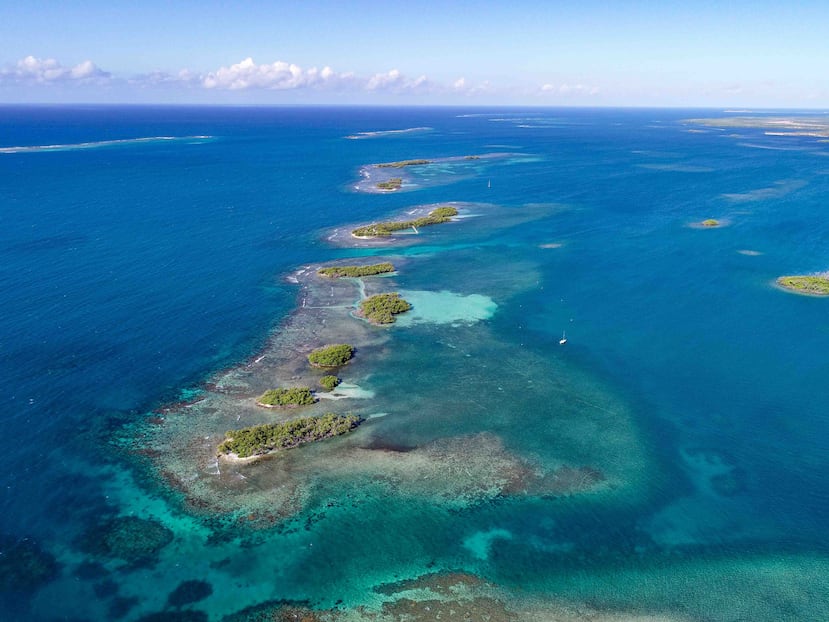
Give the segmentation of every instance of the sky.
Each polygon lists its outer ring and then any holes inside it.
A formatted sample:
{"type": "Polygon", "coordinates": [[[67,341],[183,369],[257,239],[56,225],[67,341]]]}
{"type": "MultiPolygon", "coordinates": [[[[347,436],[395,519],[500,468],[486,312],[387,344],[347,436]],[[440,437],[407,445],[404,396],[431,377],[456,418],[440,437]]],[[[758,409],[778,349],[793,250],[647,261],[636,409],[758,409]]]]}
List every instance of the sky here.
{"type": "Polygon", "coordinates": [[[516,0],[509,1],[361,0],[245,0],[129,0],[0,0],[0,103],[84,103],[454,105],[741,107],[829,109],[829,1],[710,1],[516,0]]]}

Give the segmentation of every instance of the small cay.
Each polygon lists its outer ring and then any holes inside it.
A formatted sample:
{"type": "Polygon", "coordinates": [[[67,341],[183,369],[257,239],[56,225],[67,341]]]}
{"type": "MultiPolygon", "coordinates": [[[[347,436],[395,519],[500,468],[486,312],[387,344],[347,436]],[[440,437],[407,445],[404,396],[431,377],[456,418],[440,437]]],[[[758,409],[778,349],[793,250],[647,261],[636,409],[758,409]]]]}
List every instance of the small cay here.
{"type": "Polygon", "coordinates": [[[395,315],[406,312],[412,308],[412,304],[401,298],[399,293],[384,293],[371,296],[361,301],[357,315],[366,319],[373,324],[390,324],[395,322],[395,315]]]}
{"type": "Polygon", "coordinates": [[[377,164],[377,168],[403,168],[409,166],[422,165],[431,164],[431,160],[423,159],[410,159],[401,161],[377,164]]]}
{"type": "Polygon", "coordinates": [[[353,345],[345,344],[331,344],[313,350],[308,356],[309,361],[314,367],[329,368],[338,367],[345,364],[353,357],[354,351],[353,345]]]}
{"type": "Polygon", "coordinates": [[[268,390],[258,398],[257,404],[261,406],[270,408],[278,406],[289,406],[310,405],[317,401],[309,387],[296,387],[292,388],[280,388],[268,390]]]}
{"type": "Polygon", "coordinates": [[[352,235],[356,237],[381,237],[391,235],[394,231],[398,231],[448,222],[459,213],[455,207],[449,206],[442,206],[433,210],[426,216],[412,220],[404,221],[395,221],[376,223],[357,228],[352,231],[352,235]]]}
{"type": "Polygon", "coordinates": [[[362,422],[362,418],[352,415],[337,415],[333,413],[327,413],[321,416],[300,418],[283,423],[260,425],[226,432],[226,439],[218,446],[218,456],[234,454],[237,458],[247,458],[265,454],[275,450],[294,448],[302,444],[345,434],[355,428],[362,422]]]}
{"type": "Polygon", "coordinates": [[[376,183],[376,188],[382,190],[390,191],[399,190],[402,186],[402,178],[390,178],[388,180],[376,183]]]}
{"type": "Polygon", "coordinates": [[[790,291],[817,296],[829,296],[829,276],[825,275],[797,275],[795,276],[781,276],[776,281],[779,286],[790,291]]]}
{"type": "Polygon", "coordinates": [[[319,275],[331,278],[341,278],[345,277],[356,278],[394,272],[395,268],[393,264],[389,262],[360,266],[337,266],[321,268],[317,271],[319,275]]]}

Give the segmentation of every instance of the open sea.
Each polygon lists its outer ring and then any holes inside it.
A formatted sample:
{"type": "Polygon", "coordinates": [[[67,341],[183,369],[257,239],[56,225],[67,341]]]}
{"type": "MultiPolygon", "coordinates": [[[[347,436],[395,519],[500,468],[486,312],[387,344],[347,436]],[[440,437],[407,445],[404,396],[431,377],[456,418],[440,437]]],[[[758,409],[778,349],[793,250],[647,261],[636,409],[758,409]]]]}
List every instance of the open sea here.
{"type": "MultiPolygon", "coordinates": [[[[738,116],[714,110],[449,108],[4,106],[0,108],[0,419],[4,430],[0,469],[0,620],[367,620],[826,621],[829,609],[829,300],[785,292],[775,286],[777,276],[829,271],[829,141],[811,135],[769,135],[763,128],[702,126],[687,119],[738,116]],[[218,375],[242,370],[273,344],[302,302],[296,271],[325,261],[390,256],[402,266],[391,282],[415,307],[390,328],[378,328],[347,371],[366,396],[336,403],[369,419],[349,435],[235,469],[233,483],[196,466],[212,457],[225,427],[203,433],[198,402],[218,375]],[[332,232],[444,203],[460,206],[461,219],[425,229],[415,242],[366,247],[331,242],[332,232]],[[193,429],[175,477],[160,467],[175,449],[142,448],[142,428],[164,422],[179,436],[193,429]],[[376,192],[371,164],[426,158],[432,163],[393,169],[404,181],[400,191],[376,192]],[[290,481],[299,490],[270,523],[248,526],[290,481]],[[216,491],[217,509],[185,499],[195,485],[216,491]]],[[[753,116],[823,116],[819,113],[776,112],[753,116]]]]}

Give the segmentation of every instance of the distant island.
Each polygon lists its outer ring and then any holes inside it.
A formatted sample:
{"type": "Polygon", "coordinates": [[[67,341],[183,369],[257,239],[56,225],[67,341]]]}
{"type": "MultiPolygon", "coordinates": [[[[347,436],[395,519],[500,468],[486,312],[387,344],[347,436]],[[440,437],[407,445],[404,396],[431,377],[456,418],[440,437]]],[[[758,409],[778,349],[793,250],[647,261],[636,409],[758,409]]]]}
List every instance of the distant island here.
{"type": "Polygon", "coordinates": [[[292,388],[280,388],[268,390],[259,397],[256,403],[261,406],[269,408],[280,406],[293,406],[314,404],[317,401],[309,387],[296,387],[292,388]]]}
{"type": "Polygon", "coordinates": [[[394,221],[377,223],[357,228],[352,231],[352,235],[356,237],[382,237],[389,236],[395,231],[408,229],[443,223],[451,221],[452,217],[458,215],[458,210],[450,206],[442,206],[433,210],[426,216],[414,220],[404,221],[394,221]]]}
{"type": "Polygon", "coordinates": [[[353,346],[346,344],[331,344],[315,349],[308,355],[308,359],[311,365],[316,367],[327,368],[336,367],[346,364],[353,356],[354,350],[353,346]]]}
{"type": "Polygon", "coordinates": [[[718,220],[714,219],[705,219],[707,220],[703,220],[700,224],[704,227],[716,227],[720,226],[720,222],[718,220]]]}
{"type": "Polygon", "coordinates": [[[393,264],[389,262],[360,266],[337,266],[321,268],[317,271],[319,275],[331,278],[338,278],[347,277],[356,278],[394,272],[395,268],[393,264]]]}
{"type": "Polygon", "coordinates": [[[395,315],[406,312],[412,308],[411,304],[400,297],[399,293],[383,293],[371,296],[361,301],[357,315],[366,319],[373,324],[390,324],[395,322],[395,315]]]}
{"type": "Polygon", "coordinates": [[[390,191],[399,190],[402,186],[402,178],[392,178],[388,180],[376,183],[376,188],[383,190],[390,191]]]}
{"type": "Polygon", "coordinates": [[[812,116],[792,115],[794,116],[748,116],[684,119],[682,123],[721,128],[751,128],[765,130],[764,135],[775,136],[801,136],[821,138],[829,138],[829,120],[824,117],[812,116]]]}
{"type": "MultiPolygon", "coordinates": [[[[408,159],[399,161],[376,164],[376,168],[402,168],[412,166],[426,165],[435,163],[435,160],[421,159],[408,159]]],[[[464,160],[478,160],[482,158],[477,155],[467,155],[460,158],[464,160]]]]}
{"type": "Polygon", "coordinates": [[[777,279],[777,284],[783,288],[794,292],[816,296],[829,296],[829,275],[797,275],[795,276],[782,276],[777,279]]]}
{"type": "Polygon", "coordinates": [[[407,166],[411,166],[431,164],[432,162],[431,160],[421,159],[410,159],[401,161],[377,164],[377,168],[402,168],[407,166]]]}
{"type": "Polygon", "coordinates": [[[234,454],[239,458],[247,458],[261,455],[277,450],[293,448],[303,444],[345,434],[359,425],[364,420],[354,415],[337,415],[333,413],[327,413],[321,416],[301,418],[282,423],[254,426],[226,432],[226,438],[218,447],[218,455],[234,454]]]}

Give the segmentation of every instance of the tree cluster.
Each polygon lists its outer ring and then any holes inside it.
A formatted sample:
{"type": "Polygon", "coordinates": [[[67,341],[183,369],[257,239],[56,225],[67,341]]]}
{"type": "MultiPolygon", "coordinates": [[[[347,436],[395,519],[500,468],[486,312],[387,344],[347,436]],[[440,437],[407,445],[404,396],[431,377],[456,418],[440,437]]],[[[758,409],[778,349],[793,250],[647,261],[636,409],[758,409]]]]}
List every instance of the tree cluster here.
{"type": "Polygon", "coordinates": [[[355,278],[393,272],[395,269],[394,265],[389,262],[362,266],[336,266],[320,268],[317,274],[332,278],[350,277],[355,278]]]}
{"type": "Polygon", "coordinates": [[[358,426],[363,421],[360,417],[353,415],[337,415],[332,412],[319,416],[301,418],[282,423],[260,425],[226,432],[226,439],[218,446],[218,453],[223,454],[233,453],[242,458],[264,454],[277,449],[288,449],[306,443],[344,434],[358,426]]]}
{"type": "Polygon", "coordinates": [[[319,383],[326,391],[331,391],[335,388],[341,383],[341,379],[334,375],[326,375],[320,378],[319,383]]]}
{"type": "Polygon", "coordinates": [[[399,190],[402,186],[402,178],[392,178],[385,181],[379,182],[375,185],[378,189],[387,190],[399,190]]]}
{"type": "Polygon", "coordinates": [[[412,308],[410,303],[400,297],[399,293],[384,293],[371,296],[361,301],[359,309],[359,315],[376,324],[387,324],[395,322],[395,315],[408,311],[412,308]]]}
{"type": "Polygon", "coordinates": [[[402,168],[408,166],[431,164],[431,160],[422,159],[409,159],[411,160],[406,160],[394,162],[377,164],[377,168],[402,168]]]}
{"type": "Polygon", "coordinates": [[[395,221],[376,223],[358,228],[352,231],[353,235],[360,237],[389,236],[393,231],[403,230],[414,227],[421,227],[448,222],[454,216],[458,214],[457,208],[449,206],[443,206],[433,210],[426,216],[414,220],[404,221],[395,221]]]}
{"type": "Polygon", "coordinates": [[[257,401],[260,405],[267,406],[307,405],[312,404],[316,401],[309,387],[295,387],[291,388],[282,388],[272,389],[267,391],[259,397],[257,401]]]}
{"type": "Polygon", "coordinates": [[[317,367],[335,367],[343,365],[353,357],[354,351],[353,345],[345,344],[331,344],[315,349],[308,355],[308,359],[311,364],[317,367]]]}

